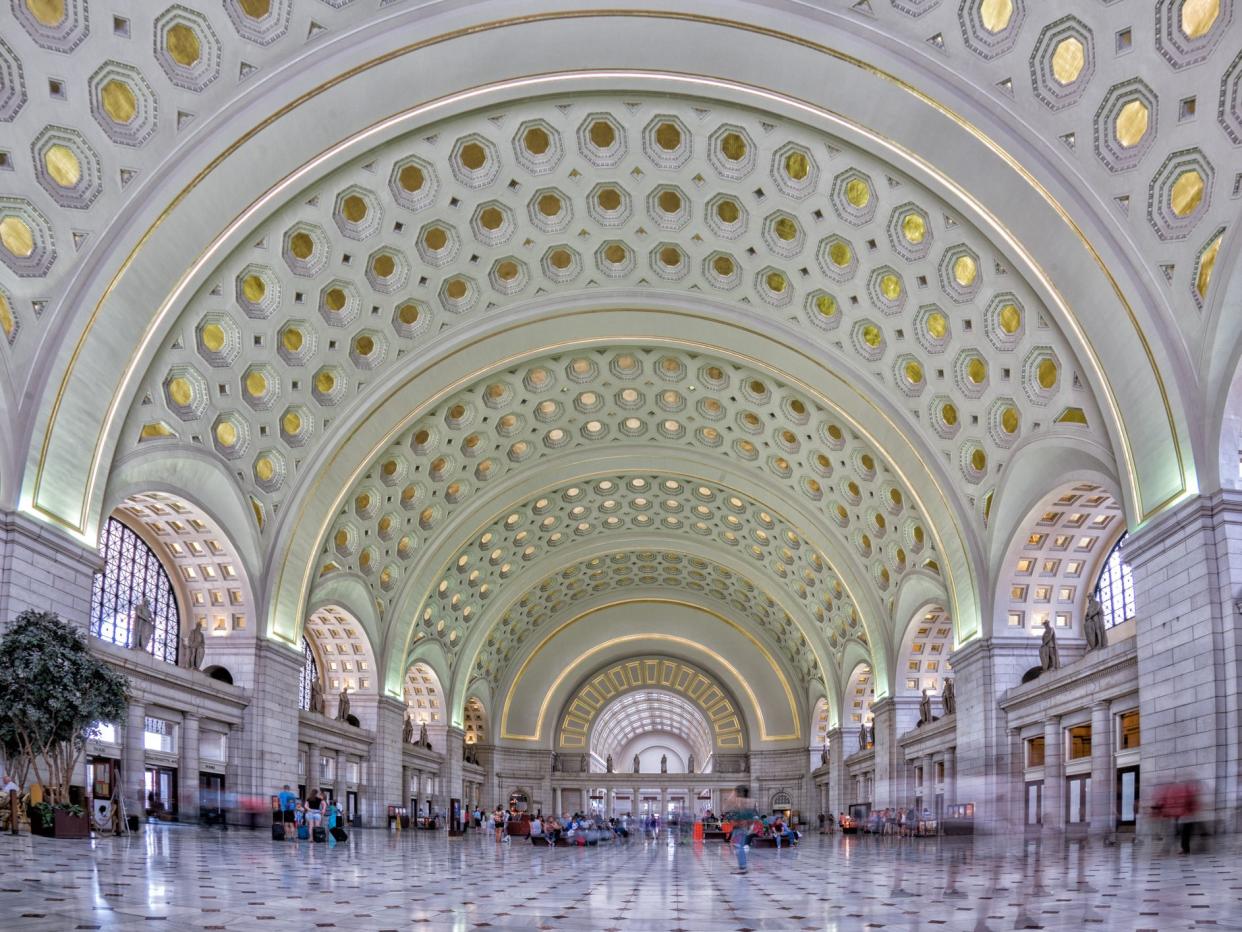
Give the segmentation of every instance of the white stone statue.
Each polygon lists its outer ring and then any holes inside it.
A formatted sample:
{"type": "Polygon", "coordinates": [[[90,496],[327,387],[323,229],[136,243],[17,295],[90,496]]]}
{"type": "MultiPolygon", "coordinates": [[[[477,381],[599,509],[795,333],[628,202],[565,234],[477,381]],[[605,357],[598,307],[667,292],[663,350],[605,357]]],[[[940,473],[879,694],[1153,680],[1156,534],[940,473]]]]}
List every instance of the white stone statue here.
{"type": "Polygon", "coordinates": [[[661,773],[667,773],[667,755],[662,755],[660,764],[661,768],[661,773]]]}
{"type": "Polygon", "coordinates": [[[311,683],[310,710],[311,711],[321,715],[325,714],[325,707],[322,686],[318,677],[315,677],[311,683]]]}
{"type": "Polygon", "coordinates": [[[640,773],[640,759],[638,754],[635,754],[633,760],[633,773],[640,773]]]}
{"type": "Polygon", "coordinates": [[[1059,669],[1059,653],[1056,641],[1056,635],[1049,621],[1045,620],[1043,624],[1043,632],[1040,649],[1040,658],[1041,668],[1044,672],[1059,669]]]}
{"type": "Polygon", "coordinates": [[[1102,605],[1093,593],[1089,598],[1083,624],[1083,633],[1088,651],[1100,650],[1107,647],[1107,633],[1104,623],[1102,605]]]}
{"type": "Polygon", "coordinates": [[[403,743],[410,744],[413,740],[413,721],[411,716],[407,712],[403,724],[403,743]]]}
{"type": "Polygon", "coordinates": [[[859,739],[859,750],[863,751],[867,749],[867,740],[868,736],[867,731],[867,726],[865,722],[860,724],[859,739]]]}
{"type": "Polygon", "coordinates": [[[921,690],[921,697],[919,705],[920,715],[919,724],[929,724],[933,719],[931,708],[931,700],[927,689],[921,690]]]}
{"type": "Polygon", "coordinates": [[[691,774],[695,772],[695,759],[693,753],[690,753],[688,757],[687,768],[687,773],[691,773],[691,774]]]}
{"type": "Polygon", "coordinates": [[[133,608],[131,618],[131,647],[135,650],[148,651],[148,646],[155,632],[155,626],[148,604],[144,598],[133,608]]]}
{"type": "Polygon", "coordinates": [[[192,670],[199,670],[203,661],[205,652],[205,636],[201,626],[194,624],[191,628],[187,640],[184,660],[186,668],[192,670]]]}
{"type": "Polygon", "coordinates": [[[943,715],[955,715],[956,702],[955,701],[955,687],[953,678],[946,678],[943,682],[941,698],[943,715]]]}
{"type": "Polygon", "coordinates": [[[337,721],[347,722],[350,712],[350,701],[348,695],[348,687],[341,689],[338,698],[338,708],[336,718],[337,721]]]}
{"type": "Polygon", "coordinates": [[[432,749],[427,730],[426,723],[420,723],[419,738],[419,746],[430,750],[432,749]]]}
{"type": "Polygon", "coordinates": [[[606,773],[612,773],[614,769],[612,754],[608,754],[606,760],[606,773]]]}

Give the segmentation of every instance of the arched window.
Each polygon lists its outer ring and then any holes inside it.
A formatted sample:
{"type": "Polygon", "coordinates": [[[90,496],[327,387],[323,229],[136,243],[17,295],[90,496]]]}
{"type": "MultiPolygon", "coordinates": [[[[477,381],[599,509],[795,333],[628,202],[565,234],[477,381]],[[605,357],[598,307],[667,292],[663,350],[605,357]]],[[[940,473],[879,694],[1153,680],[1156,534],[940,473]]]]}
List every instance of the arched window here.
{"type": "Polygon", "coordinates": [[[180,614],[171,580],[158,557],[136,533],[116,519],[109,517],[100,539],[100,548],[105,568],[94,576],[90,629],[92,635],[112,644],[129,647],[132,641],[131,624],[134,610],[142,601],[146,602],[155,630],[147,645],[147,652],[169,663],[177,663],[179,648],[180,614]]]}
{"type": "Polygon", "coordinates": [[[1110,628],[1133,617],[1135,613],[1133,581],[1130,567],[1123,559],[1123,545],[1127,535],[1123,534],[1111,551],[1098,578],[1095,590],[1095,596],[1102,605],[1105,628],[1110,628]]]}
{"type": "Polygon", "coordinates": [[[318,666],[313,652],[307,639],[303,636],[302,641],[304,660],[303,666],[300,676],[300,708],[307,711],[311,710],[312,685],[319,677],[318,666]]]}

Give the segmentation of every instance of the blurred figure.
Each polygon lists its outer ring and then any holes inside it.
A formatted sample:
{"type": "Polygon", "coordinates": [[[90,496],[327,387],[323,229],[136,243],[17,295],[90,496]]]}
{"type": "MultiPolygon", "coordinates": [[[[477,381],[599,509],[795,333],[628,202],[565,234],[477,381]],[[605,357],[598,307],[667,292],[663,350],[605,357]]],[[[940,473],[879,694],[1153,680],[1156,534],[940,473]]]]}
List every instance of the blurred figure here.
{"type": "Polygon", "coordinates": [[[1164,785],[1158,789],[1152,809],[1155,815],[1168,821],[1171,836],[1178,839],[1182,855],[1190,853],[1191,841],[1197,830],[1200,804],[1198,785],[1192,781],[1181,781],[1164,785]]]}

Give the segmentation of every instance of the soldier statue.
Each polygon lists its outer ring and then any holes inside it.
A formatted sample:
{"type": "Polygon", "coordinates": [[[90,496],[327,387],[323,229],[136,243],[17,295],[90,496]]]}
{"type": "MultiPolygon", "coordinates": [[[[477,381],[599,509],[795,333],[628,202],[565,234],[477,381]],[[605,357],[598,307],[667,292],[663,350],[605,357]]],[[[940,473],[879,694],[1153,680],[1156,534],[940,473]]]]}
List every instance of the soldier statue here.
{"type": "Polygon", "coordinates": [[[412,718],[409,713],[407,713],[404,720],[403,727],[403,743],[408,744],[412,743],[413,737],[413,723],[412,718]]]}
{"type": "Polygon", "coordinates": [[[687,768],[687,773],[693,774],[695,771],[695,759],[693,753],[690,753],[688,757],[687,768]]]}
{"type": "Polygon", "coordinates": [[[660,764],[661,768],[661,773],[667,773],[667,755],[662,755],[660,764]]]}
{"type": "Polygon", "coordinates": [[[419,739],[419,746],[420,746],[428,750],[433,750],[429,739],[426,724],[425,722],[420,724],[419,739]]]}
{"type": "Polygon", "coordinates": [[[614,768],[612,755],[608,754],[606,760],[606,773],[612,773],[614,768]]]}
{"type": "Polygon", "coordinates": [[[324,697],[322,687],[317,676],[311,681],[310,711],[323,715],[325,711],[324,697]]]}
{"type": "Polygon", "coordinates": [[[348,695],[348,687],[342,689],[338,696],[338,707],[336,720],[343,722],[347,722],[350,714],[350,701],[348,695]]]}
{"type": "Polygon", "coordinates": [[[633,773],[640,773],[640,759],[638,754],[635,754],[633,760],[633,773]]]}

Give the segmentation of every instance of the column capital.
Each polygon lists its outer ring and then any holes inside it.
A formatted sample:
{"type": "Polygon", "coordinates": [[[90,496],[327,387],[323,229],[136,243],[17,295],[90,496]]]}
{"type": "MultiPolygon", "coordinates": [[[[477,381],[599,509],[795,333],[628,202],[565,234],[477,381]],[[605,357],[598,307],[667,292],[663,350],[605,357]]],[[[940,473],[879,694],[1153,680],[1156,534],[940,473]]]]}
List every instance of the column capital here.
{"type": "Polygon", "coordinates": [[[1101,700],[1091,704],[1092,711],[1100,711],[1107,712],[1111,707],[1111,700],[1101,700]]]}

